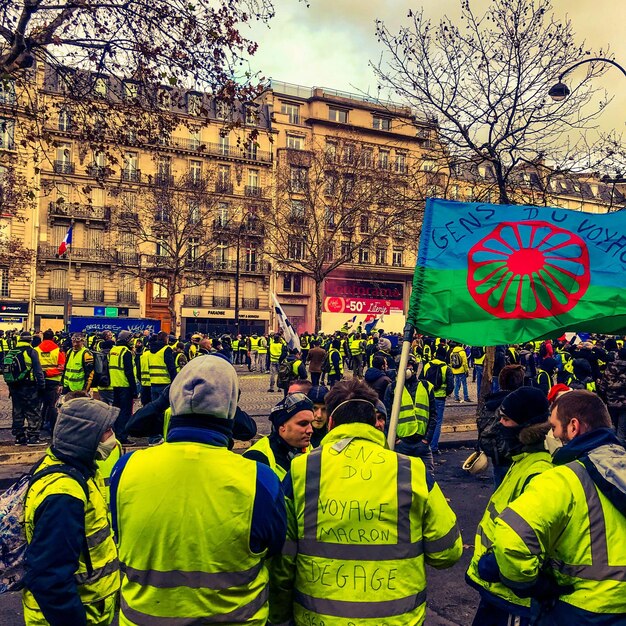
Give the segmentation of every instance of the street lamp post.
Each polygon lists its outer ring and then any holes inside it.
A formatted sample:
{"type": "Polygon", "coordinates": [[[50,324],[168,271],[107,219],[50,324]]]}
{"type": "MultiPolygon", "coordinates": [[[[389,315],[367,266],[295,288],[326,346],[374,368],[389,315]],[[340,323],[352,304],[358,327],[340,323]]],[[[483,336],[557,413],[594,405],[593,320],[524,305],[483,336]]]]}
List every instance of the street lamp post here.
{"type": "Polygon", "coordinates": [[[562,82],[564,77],[574,69],[583,64],[599,61],[610,64],[616,67],[626,76],[626,69],[616,62],[610,59],[602,57],[595,57],[593,58],[583,60],[576,63],[567,69],[560,75],[557,83],[550,88],[548,94],[554,101],[559,102],[565,99],[570,93],[569,88],[562,82]]]}

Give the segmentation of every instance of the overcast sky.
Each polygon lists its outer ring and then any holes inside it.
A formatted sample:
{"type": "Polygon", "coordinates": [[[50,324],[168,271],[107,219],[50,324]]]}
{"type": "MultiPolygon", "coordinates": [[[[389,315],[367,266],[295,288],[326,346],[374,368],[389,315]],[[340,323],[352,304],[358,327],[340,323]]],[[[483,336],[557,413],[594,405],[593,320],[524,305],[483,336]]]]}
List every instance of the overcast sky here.
{"type": "MultiPolygon", "coordinates": [[[[311,87],[318,86],[360,93],[364,91],[376,95],[377,85],[367,61],[378,59],[381,51],[374,34],[374,23],[377,17],[393,27],[405,22],[408,9],[421,6],[416,1],[407,0],[310,0],[310,6],[296,0],[275,0],[276,16],[269,26],[254,27],[252,36],[259,44],[259,49],[252,61],[253,68],[269,78],[311,87]]],[[[585,40],[594,50],[609,48],[617,62],[626,66],[626,38],[624,32],[626,21],[626,0],[553,0],[556,16],[560,18],[570,17],[579,41],[585,40]]],[[[626,130],[626,77],[615,68],[611,68],[601,83],[615,99],[603,114],[601,124],[604,129],[626,130]]],[[[435,21],[445,13],[451,17],[459,14],[459,0],[423,0],[424,13],[435,21]]],[[[477,13],[488,4],[488,0],[473,0],[472,5],[477,13]]]]}

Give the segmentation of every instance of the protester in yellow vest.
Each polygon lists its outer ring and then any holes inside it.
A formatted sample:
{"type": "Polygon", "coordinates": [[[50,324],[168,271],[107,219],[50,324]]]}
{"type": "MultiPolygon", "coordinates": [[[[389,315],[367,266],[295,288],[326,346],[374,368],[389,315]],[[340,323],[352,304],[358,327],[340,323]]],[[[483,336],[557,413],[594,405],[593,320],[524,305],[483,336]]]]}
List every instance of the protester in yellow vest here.
{"type": "Polygon", "coordinates": [[[504,398],[500,408],[500,425],[507,451],[513,462],[504,479],[492,496],[478,527],[474,544],[474,555],[467,571],[467,582],[478,590],[482,598],[473,622],[473,626],[482,626],[486,624],[516,624],[527,626],[530,622],[530,599],[519,597],[501,582],[492,549],[496,519],[513,500],[520,496],[535,477],[552,467],[551,457],[544,447],[544,441],[550,426],[548,422],[549,408],[548,401],[541,390],[530,387],[521,387],[504,398]]]}
{"type": "Polygon", "coordinates": [[[244,453],[245,457],[262,463],[269,466],[282,481],[290,467],[293,458],[310,450],[310,443],[313,432],[314,407],[312,402],[304,393],[294,393],[288,395],[273,408],[269,417],[272,427],[270,435],[262,438],[253,445],[244,453]]]}
{"type": "Polygon", "coordinates": [[[626,612],[626,582],[623,575],[626,562],[626,490],[626,451],[615,436],[606,406],[596,394],[585,390],[575,390],[562,394],[553,405],[549,420],[552,427],[546,438],[547,447],[552,453],[555,467],[533,478],[521,495],[509,504],[496,519],[493,548],[501,581],[521,597],[530,597],[540,624],[612,626],[624,623],[626,612]]]}
{"type": "Polygon", "coordinates": [[[265,626],[268,619],[267,585],[269,576],[265,559],[280,552],[286,533],[285,505],[277,476],[267,467],[229,451],[228,446],[238,399],[238,378],[233,366],[221,356],[209,355],[194,359],[181,370],[169,389],[172,415],[165,443],[127,455],[120,460],[111,477],[111,493],[121,561],[124,565],[119,618],[121,626],[141,624],[192,624],[206,622],[265,626]]]}
{"type": "Polygon", "coordinates": [[[426,611],[426,563],[438,568],[451,567],[462,555],[462,542],[455,517],[439,487],[428,475],[422,460],[400,455],[386,448],[384,433],[375,428],[377,394],[363,382],[354,379],[337,383],[325,398],[329,419],[329,432],[320,448],[293,460],[289,474],[283,483],[287,500],[288,538],[280,558],[272,561],[272,584],[270,588],[270,621],[275,624],[294,620],[296,624],[384,624],[388,626],[409,626],[423,624],[426,611]]]}
{"type": "Polygon", "coordinates": [[[132,332],[124,330],[119,332],[115,346],[111,349],[109,357],[109,368],[114,397],[113,405],[121,410],[114,426],[117,439],[123,444],[129,445],[133,443],[128,437],[126,426],[133,412],[133,401],[137,396],[137,387],[135,377],[134,356],[128,344],[132,339],[132,332]]]}
{"type": "Polygon", "coordinates": [[[84,347],[84,335],[77,333],[71,337],[72,345],[72,349],[66,354],[66,363],[62,381],[63,383],[63,394],[72,391],[89,390],[93,377],[93,357],[89,351],[84,347]]]}
{"type": "Polygon", "coordinates": [[[174,358],[173,350],[168,344],[168,333],[162,331],[151,337],[149,345],[148,364],[150,375],[151,397],[151,401],[156,400],[163,391],[174,379],[177,373],[174,358]]]}
{"type": "Polygon", "coordinates": [[[27,542],[25,588],[23,594],[24,619],[27,626],[39,626],[44,624],[106,626],[113,621],[120,582],[118,555],[109,523],[102,479],[94,464],[96,458],[103,459],[116,444],[112,429],[118,410],[100,401],[79,396],[66,402],[60,407],[53,443],[36,471],[51,472],[53,467],[59,469],[36,480],[29,489],[25,502],[24,517],[27,542]]]}

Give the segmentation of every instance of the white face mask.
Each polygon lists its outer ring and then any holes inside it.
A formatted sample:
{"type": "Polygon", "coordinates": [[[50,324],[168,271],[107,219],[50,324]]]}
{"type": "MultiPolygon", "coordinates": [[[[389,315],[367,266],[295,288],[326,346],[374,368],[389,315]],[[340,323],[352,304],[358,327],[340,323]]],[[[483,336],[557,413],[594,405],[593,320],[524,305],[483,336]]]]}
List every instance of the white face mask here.
{"type": "Polygon", "coordinates": [[[97,448],[96,455],[96,459],[101,460],[106,460],[110,455],[117,445],[117,440],[114,434],[104,441],[99,443],[97,448]]]}
{"type": "Polygon", "coordinates": [[[564,445],[563,441],[559,438],[555,437],[553,430],[554,429],[550,429],[547,434],[545,438],[544,445],[545,448],[553,457],[556,452],[559,449],[564,445]]]}
{"type": "Polygon", "coordinates": [[[409,368],[406,369],[406,374],[405,376],[407,380],[411,378],[414,374],[414,373],[413,369],[409,368]]]}

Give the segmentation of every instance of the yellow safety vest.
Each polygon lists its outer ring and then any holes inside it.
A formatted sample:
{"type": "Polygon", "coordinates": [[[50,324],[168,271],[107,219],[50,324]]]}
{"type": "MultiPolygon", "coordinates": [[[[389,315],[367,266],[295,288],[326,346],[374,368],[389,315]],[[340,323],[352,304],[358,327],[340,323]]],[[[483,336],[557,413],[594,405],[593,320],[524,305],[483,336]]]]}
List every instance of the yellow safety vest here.
{"type": "Polygon", "coordinates": [[[49,352],[43,352],[38,345],[35,349],[38,353],[41,366],[46,380],[60,382],[62,377],[62,371],[55,375],[47,376],[45,371],[53,369],[59,369],[58,362],[58,358],[60,353],[60,349],[56,348],[49,352]]]}
{"type": "Polygon", "coordinates": [[[340,351],[335,348],[331,348],[329,351],[329,358],[330,368],[329,375],[338,375],[336,374],[343,375],[343,359],[340,351]],[[335,367],[333,363],[332,356],[333,353],[339,353],[340,355],[338,370],[335,367]]]}
{"type": "Polygon", "coordinates": [[[107,459],[103,460],[96,459],[96,463],[105,487],[105,499],[108,507],[110,504],[110,491],[109,486],[110,478],[113,468],[118,460],[120,459],[123,453],[122,445],[117,441],[116,445],[107,459]]]}
{"type": "Polygon", "coordinates": [[[184,354],[181,352],[182,353],[177,353],[175,357],[175,365],[177,373],[180,372],[186,363],[186,358],[184,354]],[[185,358],[185,362],[181,363],[181,362],[185,358]]]}
{"type": "MultiPolygon", "coordinates": [[[[93,478],[87,480],[89,497],[87,501],[82,486],[73,478],[61,473],[54,473],[37,480],[28,491],[24,506],[25,535],[28,542],[32,541],[35,528],[35,517],[37,510],[47,497],[58,494],[67,494],[84,503],[85,513],[85,530],[93,572],[89,579],[84,555],[80,554],[78,568],[74,576],[80,598],[86,608],[88,623],[110,623],[89,621],[90,614],[102,614],[102,604],[111,605],[111,617],[114,609],[114,600],[120,586],[120,569],[117,552],[108,518],[108,512],[104,494],[104,484],[99,473],[93,478]]],[[[26,624],[43,624],[47,623],[32,593],[25,588],[23,595],[24,615],[26,624]]],[[[63,463],[48,450],[39,470],[63,463]]]]}
{"type": "Polygon", "coordinates": [[[155,353],[148,351],[148,361],[151,385],[167,385],[171,383],[171,379],[166,366],[164,355],[169,346],[165,346],[155,353]]]}
{"type": "Polygon", "coordinates": [[[191,343],[189,347],[189,358],[190,360],[198,356],[199,348],[198,344],[191,343]]]}
{"type": "Polygon", "coordinates": [[[257,350],[258,354],[267,354],[268,351],[267,342],[262,336],[261,338],[259,338],[257,350]]]}
{"type": "Polygon", "coordinates": [[[275,456],[269,442],[269,438],[266,436],[260,439],[251,446],[248,450],[249,451],[255,450],[263,454],[268,460],[268,465],[277,476],[281,482],[282,482],[288,472],[276,462],[275,456]]]}
{"type": "Polygon", "coordinates": [[[111,386],[121,388],[128,388],[130,384],[124,370],[123,360],[125,352],[129,352],[128,346],[116,346],[111,347],[109,358],[109,366],[111,386]]]}
{"type": "Polygon", "coordinates": [[[190,624],[209,620],[254,626],[264,626],[268,619],[267,587],[269,578],[264,551],[259,554],[251,552],[249,544],[256,485],[256,464],[222,447],[192,442],[167,443],[137,451],[130,456],[120,475],[117,495],[120,560],[123,564],[120,625],[173,623],[190,624]],[[180,494],[180,485],[185,484],[185,501],[193,502],[194,515],[184,515],[180,494]],[[151,519],[150,534],[146,536],[146,519],[151,519]],[[220,480],[207,481],[206,476],[219,476],[220,480]],[[202,529],[198,525],[198,520],[204,520],[202,529]]]}
{"type": "Polygon", "coordinates": [[[250,340],[250,350],[253,351],[258,351],[259,339],[258,337],[250,337],[249,342],[250,340]]]}
{"type": "Polygon", "coordinates": [[[271,341],[269,349],[270,353],[270,363],[278,363],[282,354],[283,350],[283,344],[280,342],[271,341]]]}
{"type": "Polygon", "coordinates": [[[148,349],[144,349],[140,356],[140,360],[141,376],[140,381],[142,387],[149,387],[151,386],[149,366],[149,362],[148,358],[150,353],[148,349]]]}
{"type": "Polygon", "coordinates": [[[403,626],[422,623],[426,612],[426,583],[425,562],[440,567],[452,565],[462,554],[462,544],[455,517],[436,483],[429,488],[422,460],[397,454],[385,448],[384,434],[367,424],[343,424],[330,431],[321,447],[307,455],[293,459],[290,471],[293,485],[293,526],[282,555],[295,554],[295,591],[293,601],[293,615],[297,624],[384,624],[388,626],[403,626]]]}
{"type": "Polygon", "coordinates": [[[416,435],[422,435],[426,434],[429,417],[429,392],[434,386],[427,381],[419,381],[416,390],[415,398],[412,397],[406,387],[403,387],[401,404],[397,428],[397,436],[401,438],[416,435]]]}
{"type": "Polygon", "coordinates": [[[84,389],[86,382],[86,377],[84,367],[84,360],[87,349],[84,347],[77,351],[73,349],[68,352],[67,357],[64,374],[64,385],[71,391],[78,391],[84,389]]]}
{"type": "Polygon", "coordinates": [[[359,356],[362,352],[362,340],[350,339],[349,345],[350,349],[350,353],[354,356],[359,356]]]}

